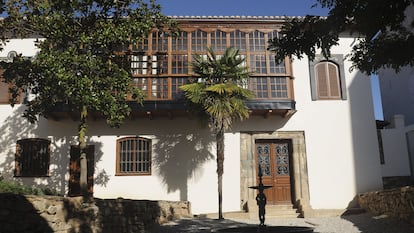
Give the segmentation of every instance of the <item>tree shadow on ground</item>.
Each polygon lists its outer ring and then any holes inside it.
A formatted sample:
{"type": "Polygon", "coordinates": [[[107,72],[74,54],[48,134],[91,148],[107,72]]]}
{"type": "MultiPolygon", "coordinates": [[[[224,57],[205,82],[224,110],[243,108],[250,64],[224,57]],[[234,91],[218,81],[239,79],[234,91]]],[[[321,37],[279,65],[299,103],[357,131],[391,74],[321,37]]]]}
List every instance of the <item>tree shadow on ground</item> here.
{"type": "Polygon", "coordinates": [[[350,222],[359,229],[361,233],[410,233],[414,232],[414,225],[397,219],[389,217],[385,215],[376,216],[372,216],[371,214],[366,213],[364,214],[346,215],[342,215],[341,218],[346,220],[350,222]]]}
{"type": "Polygon", "coordinates": [[[166,183],[169,192],[180,191],[180,201],[188,201],[188,182],[189,178],[194,177],[196,172],[200,172],[200,167],[206,162],[214,158],[213,154],[209,150],[213,141],[209,134],[201,134],[194,133],[190,134],[175,134],[159,136],[156,138],[159,140],[154,146],[153,164],[157,169],[158,173],[162,178],[165,185],[166,183]]]}
{"type": "Polygon", "coordinates": [[[203,218],[195,219],[183,219],[158,226],[154,226],[154,227],[147,231],[147,233],[168,233],[172,232],[179,233],[196,232],[200,233],[205,232],[214,232],[214,230],[226,228],[245,226],[248,227],[256,226],[258,225],[242,223],[232,220],[222,220],[203,218]]]}
{"type": "MultiPolygon", "coordinates": [[[[299,218],[266,218],[266,225],[271,226],[289,226],[310,227],[314,229],[314,233],[410,233],[414,232],[414,226],[404,222],[382,216],[375,217],[367,213],[360,214],[346,215],[338,217],[299,218]]],[[[166,233],[173,232],[178,233],[201,232],[214,232],[218,229],[239,227],[242,226],[253,227],[257,225],[258,220],[250,219],[226,219],[222,221],[206,218],[195,218],[193,219],[182,219],[158,226],[156,226],[148,230],[147,233],[166,233]]]]}

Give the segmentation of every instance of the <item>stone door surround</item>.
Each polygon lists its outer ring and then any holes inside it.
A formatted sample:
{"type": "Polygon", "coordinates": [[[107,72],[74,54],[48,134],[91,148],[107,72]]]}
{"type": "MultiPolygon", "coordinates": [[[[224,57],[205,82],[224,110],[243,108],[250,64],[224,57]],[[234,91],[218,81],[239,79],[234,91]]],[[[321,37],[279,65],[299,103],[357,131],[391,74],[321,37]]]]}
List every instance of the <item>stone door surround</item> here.
{"type": "Polygon", "coordinates": [[[256,201],[255,200],[256,194],[254,190],[247,187],[256,185],[257,167],[254,156],[255,145],[255,141],[259,139],[266,139],[277,140],[279,139],[290,140],[292,144],[292,155],[293,171],[291,171],[292,181],[293,202],[294,206],[300,211],[302,216],[310,214],[312,210],[310,204],[309,188],[307,166],[307,159],[305,141],[305,135],[303,131],[293,131],[259,132],[249,131],[240,133],[240,137],[241,181],[241,201],[242,209],[249,211],[257,209],[256,201]]]}

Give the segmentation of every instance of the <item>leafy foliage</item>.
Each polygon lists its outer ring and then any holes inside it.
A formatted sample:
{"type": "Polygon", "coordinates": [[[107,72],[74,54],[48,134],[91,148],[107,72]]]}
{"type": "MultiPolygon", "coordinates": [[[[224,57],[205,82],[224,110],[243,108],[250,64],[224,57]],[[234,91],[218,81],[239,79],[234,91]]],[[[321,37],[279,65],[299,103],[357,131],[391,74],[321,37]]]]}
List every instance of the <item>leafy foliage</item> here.
{"type": "Polygon", "coordinates": [[[11,193],[25,195],[54,195],[56,196],[60,194],[56,191],[48,188],[42,188],[44,189],[38,188],[33,188],[29,186],[20,184],[19,183],[2,180],[0,180],[0,193],[11,193]]]}
{"type": "Polygon", "coordinates": [[[355,35],[359,38],[357,43],[353,46],[351,54],[349,54],[350,59],[353,63],[353,68],[357,68],[366,73],[373,73],[382,68],[391,68],[398,70],[405,65],[414,66],[414,19],[406,17],[406,15],[414,14],[414,0],[317,0],[318,4],[330,10],[328,17],[312,16],[309,15],[302,19],[293,19],[285,24],[282,28],[282,37],[272,39],[269,49],[276,54],[276,60],[281,61],[287,56],[291,57],[296,56],[300,59],[305,53],[312,61],[319,48],[324,57],[329,57],[331,47],[338,44],[339,36],[348,34],[355,35]]]}
{"type": "Polygon", "coordinates": [[[138,101],[142,101],[142,94],[129,84],[131,79],[126,54],[129,45],[145,38],[151,29],[163,26],[169,26],[169,20],[160,14],[160,6],[151,1],[149,5],[143,1],[109,1],[105,0],[91,1],[52,1],[48,0],[36,1],[12,0],[6,2],[6,10],[9,16],[4,19],[4,26],[7,32],[24,37],[34,33],[40,38],[37,45],[40,49],[38,55],[31,61],[19,57],[11,64],[5,64],[4,77],[15,85],[15,92],[22,88],[29,91],[37,97],[27,103],[28,108],[25,115],[32,122],[36,120],[37,115],[45,114],[63,102],[70,111],[81,111],[83,106],[87,107],[88,111],[96,111],[104,115],[111,126],[118,126],[130,111],[126,99],[127,95],[133,95],[138,101]]]}
{"type": "Polygon", "coordinates": [[[229,129],[234,119],[242,120],[248,117],[248,110],[244,102],[253,96],[252,92],[242,87],[247,86],[247,79],[249,75],[247,67],[243,65],[246,60],[240,56],[238,50],[229,47],[222,56],[218,55],[209,47],[207,57],[199,55],[194,57],[192,64],[193,71],[199,78],[194,82],[180,87],[183,92],[192,105],[191,109],[208,117],[211,129],[215,132],[229,129]]]}

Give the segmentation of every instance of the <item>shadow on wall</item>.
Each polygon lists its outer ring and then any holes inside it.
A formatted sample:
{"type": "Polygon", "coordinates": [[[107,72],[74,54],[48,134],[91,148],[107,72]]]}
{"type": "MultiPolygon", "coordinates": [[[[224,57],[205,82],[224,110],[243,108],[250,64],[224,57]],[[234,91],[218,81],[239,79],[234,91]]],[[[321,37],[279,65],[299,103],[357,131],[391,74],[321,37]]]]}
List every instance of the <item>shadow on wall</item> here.
{"type": "MultiPolygon", "coordinates": [[[[14,181],[34,187],[43,188],[48,188],[56,191],[62,195],[67,193],[69,173],[69,169],[70,147],[77,144],[76,136],[77,123],[70,120],[64,121],[57,121],[42,119],[36,123],[30,124],[26,119],[22,117],[25,107],[22,105],[16,105],[13,109],[13,113],[6,118],[0,125],[0,132],[3,132],[0,136],[0,153],[4,157],[0,159],[0,174],[7,180],[14,181]],[[50,157],[49,176],[45,177],[14,177],[16,145],[17,140],[25,138],[41,138],[51,140],[50,149],[50,157]]],[[[99,171],[95,168],[94,183],[97,185],[105,186],[110,179],[104,169],[99,171]]],[[[87,144],[95,145],[95,164],[100,161],[103,155],[101,142],[87,140],[87,144]]]]}
{"type": "Polygon", "coordinates": [[[371,91],[370,77],[365,75],[360,72],[357,72],[349,87],[349,99],[351,119],[351,126],[354,162],[356,192],[358,193],[375,190],[382,189],[382,182],[379,151],[378,141],[376,131],[376,124],[374,114],[371,91]]]}
{"type": "Polygon", "coordinates": [[[154,146],[154,152],[153,162],[167,187],[169,192],[180,191],[180,201],[188,201],[188,179],[194,177],[194,173],[207,161],[214,159],[213,155],[210,151],[211,146],[214,141],[210,134],[199,134],[195,133],[193,134],[175,134],[162,136],[158,136],[159,141],[154,146]]]}
{"type": "MultiPolygon", "coordinates": [[[[0,173],[4,178],[9,180],[13,178],[14,164],[14,157],[16,146],[16,141],[23,138],[27,137],[26,135],[37,132],[38,125],[34,124],[30,124],[26,119],[22,117],[24,111],[24,107],[20,105],[16,105],[12,110],[14,112],[2,121],[4,122],[0,122],[0,152],[3,157],[0,157],[1,164],[0,167],[0,173]]],[[[8,111],[8,109],[3,111],[8,111]]]]}

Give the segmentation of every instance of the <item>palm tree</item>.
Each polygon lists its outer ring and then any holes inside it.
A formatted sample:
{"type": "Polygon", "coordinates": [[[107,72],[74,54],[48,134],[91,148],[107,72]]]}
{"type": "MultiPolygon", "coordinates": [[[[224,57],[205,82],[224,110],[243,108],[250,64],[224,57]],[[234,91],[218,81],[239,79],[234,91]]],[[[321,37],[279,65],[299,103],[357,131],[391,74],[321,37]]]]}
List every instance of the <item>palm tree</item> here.
{"type": "Polygon", "coordinates": [[[223,55],[216,55],[211,47],[207,49],[207,57],[200,55],[195,56],[193,62],[191,63],[193,71],[197,76],[193,82],[180,87],[189,103],[192,110],[197,112],[203,118],[208,120],[208,124],[211,130],[215,134],[216,142],[217,171],[218,179],[218,197],[219,219],[223,219],[222,210],[222,182],[224,155],[224,134],[231,126],[234,120],[245,120],[249,115],[245,102],[253,96],[252,92],[245,88],[249,74],[245,62],[245,58],[239,55],[239,50],[229,47],[223,55]]]}

